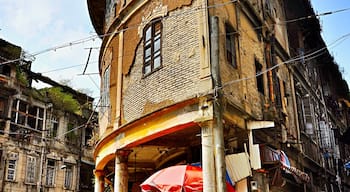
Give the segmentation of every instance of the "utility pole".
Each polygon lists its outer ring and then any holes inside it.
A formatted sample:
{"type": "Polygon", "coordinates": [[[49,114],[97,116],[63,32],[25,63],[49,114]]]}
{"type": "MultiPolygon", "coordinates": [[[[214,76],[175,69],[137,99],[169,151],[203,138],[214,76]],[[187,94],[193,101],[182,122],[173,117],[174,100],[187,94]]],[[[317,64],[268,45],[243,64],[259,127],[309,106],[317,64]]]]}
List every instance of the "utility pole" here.
{"type": "Polygon", "coordinates": [[[219,59],[219,34],[218,17],[213,15],[210,19],[210,23],[211,53],[210,51],[211,57],[211,70],[213,82],[214,90],[214,95],[213,110],[214,116],[213,125],[214,123],[213,129],[214,147],[215,145],[214,151],[216,178],[216,192],[226,192],[225,170],[226,172],[225,158],[224,145],[223,126],[223,121],[222,97],[222,87],[220,74],[219,59]]]}

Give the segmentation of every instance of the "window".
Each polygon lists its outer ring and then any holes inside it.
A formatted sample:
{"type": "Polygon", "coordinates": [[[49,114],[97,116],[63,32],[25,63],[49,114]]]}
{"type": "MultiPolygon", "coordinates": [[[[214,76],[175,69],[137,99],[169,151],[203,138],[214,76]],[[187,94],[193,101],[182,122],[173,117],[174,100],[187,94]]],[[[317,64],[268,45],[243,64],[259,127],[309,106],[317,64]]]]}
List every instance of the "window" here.
{"type": "Polygon", "coordinates": [[[17,162],[18,158],[18,154],[16,153],[10,153],[8,159],[7,163],[6,178],[7,181],[15,181],[16,171],[17,162]]]}
{"type": "Polygon", "coordinates": [[[64,188],[66,189],[70,189],[72,188],[73,172],[73,165],[69,164],[65,164],[66,168],[65,166],[65,173],[64,188]]]}
{"type": "Polygon", "coordinates": [[[1,98],[0,101],[0,119],[3,119],[5,116],[5,100],[1,98]]]}
{"type": "Polygon", "coordinates": [[[80,141],[78,138],[78,131],[74,129],[78,126],[75,125],[77,124],[69,123],[68,122],[65,136],[66,140],[66,144],[68,145],[71,145],[78,146],[78,145],[80,141]]]}
{"type": "Polygon", "coordinates": [[[51,124],[50,135],[51,137],[55,137],[57,136],[58,126],[58,124],[59,126],[58,121],[56,117],[52,117],[51,120],[51,124]]]}
{"type": "Polygon", "coordinates": [[[256,75],[256,79],[257,87],[258,91],[262,94],[264,94],[264,84],[262,70],[262,66],[256,59],[255,61],[256,75]]]}
{"type": "Polygon", "coordinates": [[[6,102],[6,101],[1,98],[0,99],[0,134],[4,134],[5,126],[6,120],[5,122],[5,117],[7,117],[5,110],[6,102]]]}
{"type": "Polygon", "coordinates": [[[144,61],[143,72],[144,76],[151,74],[153,72],[161,67],[161,22],[159,21],[152,21],[151,24],[147,25],[144,30],[144,34],[143,38],[144,42],[144,61]]]}
{"type": "Polygon", "coordinates": [[[311,136],[314,134],[314,129],[315,125],[313,123],[313,119],[315,116],[312,109],[313,107],[312,102],[309,96],[309,94],[304,94],[302,98],[303,114],[304,123],[305,127],[305,133],[311,136]]]}
{"type": "Polygon", "coordinates": [[[112,18],[116,16],[116,7],[117,5],[116,0],[106,0],[106,4],[105,19],[106,24],[109,25],[109,22],[110,24],[112,18]]]}
{"type": "Polygon", "coordinates": [[[13,103],[12,108],[11,119],[11,123],[24,126],[27,127],[38,130],[42,130],[43,129],[44,109],[36,106],[32,106],[25,102],[17,99],[13,103]]]}
{"type": "Polygon", "coordinates": [[[33,184],[35,184],[36,180],[36,158],[31,156],[29,156],[27,157],[26,172],[26,183],[33,184]]]}
{"type": "Polygon", "coordinates": [[[3,75],[8,76],[9,77],[11,73],[11,67],[7,65],[0,65],[0,74],[3,75]]]}
{"type": "Polygon", "coordinates": [[[110,107],[110,95],[109,91],[110,85],[110,66],[108,66],[105,70],[103,77],[103,82],[101,90],[101,103],[100,112],[103,113],[107,111],[107,110],[110,111],[109,109],[110,107]]]}
{"type": "Polygon", "coordinates": [[[46,183],[45,181],[46,186],[54,186],[55,174],[55,160],[51,159],[49,159],[47,160],[46,175],[46,183]]]}
{"type": "Polygon", "coordinates": [[[226,58],[229,64],[230,64],[234,67],[237,68],[237,61],[236,54],[237,48],[236,50],[237,37],[236,32],[231,25],[227,24],[225,24],[226,36],[226,58]]]}
{"type": "Polygon", "coordinates": [[[90,146],[89,144],[89,140],[92,138],[93,134],[93,128],[89,127],[85,128],[87,129],[82,129],[84,130],[83,135],[84,133],[83,142],[84,146],[90,146]]]}

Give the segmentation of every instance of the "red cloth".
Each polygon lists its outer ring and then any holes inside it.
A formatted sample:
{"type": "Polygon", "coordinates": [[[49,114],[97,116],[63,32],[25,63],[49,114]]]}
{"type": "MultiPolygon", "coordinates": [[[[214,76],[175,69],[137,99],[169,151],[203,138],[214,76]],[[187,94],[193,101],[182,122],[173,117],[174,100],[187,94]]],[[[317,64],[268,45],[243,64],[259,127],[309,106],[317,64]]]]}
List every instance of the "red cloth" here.
{"type": "MultiPolygon", "coordinates": [[[[203,176],[201,167],[186,165],[178,165],[163,169],[153,174],[140,185],[143,192],[194,192],[203,191],[203,176]]],[[[227,189],[228,192],[235,192],[235,189],[228,183],[226,183],[227,189]]]]}

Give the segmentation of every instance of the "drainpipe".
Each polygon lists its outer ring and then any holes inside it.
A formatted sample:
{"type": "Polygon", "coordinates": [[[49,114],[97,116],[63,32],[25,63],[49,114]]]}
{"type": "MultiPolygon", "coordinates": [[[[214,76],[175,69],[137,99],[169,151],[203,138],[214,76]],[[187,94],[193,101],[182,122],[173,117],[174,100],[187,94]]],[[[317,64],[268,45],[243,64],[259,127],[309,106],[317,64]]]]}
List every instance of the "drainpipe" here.
{"type": "Polygon", "coordinates": [[[44,155],[45,149],[44,151],[44,146],[41,147],[40,163],[39,172],[39,176],[37,186],[37,192],[40,192],[41,191],[42,183],[43,171],[44,155]]]}
{"type": "MultiPolygon", "coordinates": [[[[41,135],[41,146],[40,163],[39,172],[39,176],[37,184],[37,192],[43,191],[42,190],[42,184],[43,170],[43,166],[45,157],[45,153],[46,143],[44,138],[47,136],[45,134],[47,133],[48,129],[47,130],[48,125],[47,116],[46,116],[48,109],[52,108],[53,105],[50,103],[48,103],[45,107],[44,114],[44,118],[43,127],[44,125],[41,135]]],[[[52,115],[52,109],[50,112],[50,115],[52,115]]]]}
{"type": "Polygon", "coordinates": [[[3,169],[1,185],[1,191],[4,191],[5,186],[6,170],[6,164],[7,158],[3,158],[6,156],[4,155],[8,153],[6,151],[8,150],[4,150],[3,149],[2,154],[3,159],[0,160],[3,162],[2,165],[0,165],[3,169]]]}
{"type": "Polygon", "coordinates": [[[80,177],[81,169],[81,165],[83,149],[83,129],[86,130],[87,126],[87,124],[83,127],[84,128],[79,130],[80,132],[80,139],[78,153],[77,167],[76,182],[77,182],[76,185],[76,191],[79,192],[80,190],[81,179],[80,177]]]}
{"type": "Polygon", "coordinates": [[[214,87],[214,96],[215,98],[213,102],[214,114],[214,126],[213,131],[214,143],[215,149],[214,147],[215,168],[216,174],[217,192],[222,192],[226,191],[225,171],[226,169],[225,161],[224,142],[223,130],[222,97],[222,89],[220,73],[219,62],[219,32],[218,17],[213,15],[210,19],[210,26],[211,32],[210,30],[211,46],[211,69],[214,87]]]}
{"type": "MultiPolygon", "coordinates": [[[[272,102],[272,106],[269,107],[272,107],[274,105],[275,101],[274,90],[273,85],[273,81],[272,72],[271,70],[267,72],[268,77],[269,93],[271,104],[272,102]]],[[[267,65],[268,68],[272,67],[271,56],[271,47],[270,43],[266,43],[265,48],[266,59],[267,65]]]]}
{"type": "MultiPolygon", "coordinates": [[[[210,121],[203,121],[200,126],[201,126],[201,137],[202,159],[203,181],[203,192],[216,192],[215,171],[214,148],[213,145],[213,123],[210,121]]],[[[201,58],[200,62],[201,72],[200,77],[204,79],[210,78],[210,52],[209,23],[209,16],[208,9],[203,9],[200,13],[199,18],[201,22],[199,27],[200,35],[200,52],[201,58]]],[[[212,101],[207,101],[204,97],[202,102],[200,100],[201,105],[200,110],[204,111],[208,110],[208,114],[213,115],[213,111],[212,101]]],[[[201,0],[202,7],[208,7],[208,0],[201,0]]],[[[212,119],[212,117],[209,118],[212,119]]]]}

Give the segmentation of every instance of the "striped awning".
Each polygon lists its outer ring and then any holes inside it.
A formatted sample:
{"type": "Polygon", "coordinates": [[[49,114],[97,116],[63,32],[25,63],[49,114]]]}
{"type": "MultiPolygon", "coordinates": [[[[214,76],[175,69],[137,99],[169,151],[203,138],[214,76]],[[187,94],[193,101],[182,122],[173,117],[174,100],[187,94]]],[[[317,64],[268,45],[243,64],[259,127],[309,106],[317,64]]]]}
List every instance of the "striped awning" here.
{"type": "Polygon", "coordinates": [[[289,173],[293,175],[296,180],[300,183],[306,183],[310,182],[310,178],[308,174],[292,166],[287,167],[287,166],[282,165],[282,168],[287,172],[285,173],[289,173]]]}

